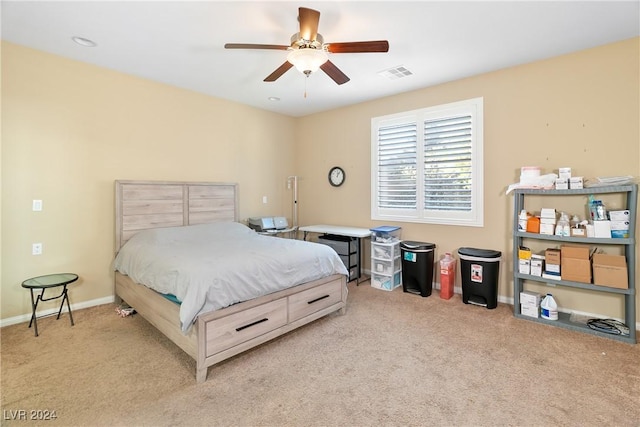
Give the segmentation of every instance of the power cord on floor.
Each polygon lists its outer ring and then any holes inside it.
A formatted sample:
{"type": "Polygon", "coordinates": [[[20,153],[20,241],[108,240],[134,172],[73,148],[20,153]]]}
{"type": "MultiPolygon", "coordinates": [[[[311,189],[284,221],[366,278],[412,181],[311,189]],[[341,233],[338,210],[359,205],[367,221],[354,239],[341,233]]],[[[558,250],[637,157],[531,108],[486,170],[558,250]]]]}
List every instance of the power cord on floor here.
{"type": "Polygon", "coordinates": [[[605,333],[617,335],[629,335],[629,328],[623,323],[617,320],[613,319],[589,319],[587,322],[588,327],[594,330],[605,333]]]}

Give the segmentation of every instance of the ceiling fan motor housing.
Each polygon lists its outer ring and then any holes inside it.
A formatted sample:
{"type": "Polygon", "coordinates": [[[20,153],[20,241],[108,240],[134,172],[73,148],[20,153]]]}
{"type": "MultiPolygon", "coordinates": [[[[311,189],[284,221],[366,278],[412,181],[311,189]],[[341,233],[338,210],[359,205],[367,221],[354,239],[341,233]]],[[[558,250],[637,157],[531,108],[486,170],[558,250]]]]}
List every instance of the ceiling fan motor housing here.
{"type": "Polygon", "coordinates": [[[301,37],[300,33],[298,32],[291,36],[291,48],[294,49],[298,48],[299,49],[303,48],[320,49],[324,49],[324,40],[321,34],[317,33],[315,40],[307,40],[301,37]]]}

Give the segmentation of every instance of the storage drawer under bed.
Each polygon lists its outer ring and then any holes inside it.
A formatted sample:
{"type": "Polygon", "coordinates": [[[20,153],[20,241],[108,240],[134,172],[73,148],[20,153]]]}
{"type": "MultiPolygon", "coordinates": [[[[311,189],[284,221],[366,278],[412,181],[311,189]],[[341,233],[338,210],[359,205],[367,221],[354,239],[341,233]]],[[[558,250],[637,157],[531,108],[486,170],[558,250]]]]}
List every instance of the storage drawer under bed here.
{"type": "Polygon", "coordinates": [[[207,344],[206,353],[207,357],[222,351],[283,326],[287,323],[287,298],[282,298],[277,300],[257,306],[248,310],[235,313],[206,323],[206,340],[207,344]]]}
{"type": "Polygon", "coordinates": [[[289,301],[289,322],[297,320],[315,312],[340,302],[342,298],[342,284],[340,280],[335,280],[325,284],[306,290],[288,297],[289,301]]]}

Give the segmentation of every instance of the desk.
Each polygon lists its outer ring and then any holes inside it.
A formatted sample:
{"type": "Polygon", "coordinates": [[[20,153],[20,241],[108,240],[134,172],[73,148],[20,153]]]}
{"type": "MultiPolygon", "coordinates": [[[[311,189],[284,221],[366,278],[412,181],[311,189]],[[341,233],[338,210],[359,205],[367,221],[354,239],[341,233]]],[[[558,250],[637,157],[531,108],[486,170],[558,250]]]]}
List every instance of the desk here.
{"type": "Polygon", "coordinates": [[[329,234],[350,237],[357,238],[358,245],[358,249],[360,256],[360,262],[358,263],[357,284],[370,279],[366,276],[362,281],[362,269],[364,256],[361,241],[366,238],[370,238],[372,233],[369,229],[352,227],[329,225],[311,225],[309,226],[303,226],[298,229],[304,233],[303,240],[306,240],[308,233],[312,233],[329,234]]]}
{"type": "Polygon", "coordinates": [[[22,283],[22,287],[30,290],[31,295],[32,313],[31,319],[29,324],[29,328],[34,325],[35,336],[38,336],[36,313],[37,306],[40,301],[47,301],[62,298],[62,300],[57,317],[59,320],[65,301],[66,301],[72,327],[74,324],[67,291],[67,285],[78,280],[78,275],[71,273],[63,273],[61,274],[53,274],[35,277],[26,280],[22,283]],[[47,288],[63,287],[60,295],[48,298],[44,298],[44,293],[47,288]],[[41,290],[41,293],[34,299],[34,290],[41,290]]]}
{"type": "Polygon", "coordinates": [[[297,227],[291,227],[293,228],[277,229],[261,231],[256,231],[258,234],[270,236],[279,236],[277,235],[288,233],[290,238],[293,232],[294,236],[297,231],[297,227]]]}

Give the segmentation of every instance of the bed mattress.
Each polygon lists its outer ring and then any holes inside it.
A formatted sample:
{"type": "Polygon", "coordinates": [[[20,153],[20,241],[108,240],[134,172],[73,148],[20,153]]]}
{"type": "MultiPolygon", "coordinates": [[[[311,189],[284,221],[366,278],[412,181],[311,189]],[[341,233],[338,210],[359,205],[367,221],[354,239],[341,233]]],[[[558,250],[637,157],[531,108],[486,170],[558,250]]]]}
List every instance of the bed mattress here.
{"type": "Polygon", "coordinates": [[[311,242],[260,235],[242,224],[234,222],[222,222],[210,224],[162,228],[141,231],[136,234],[120,249],[114,264],[115,270],[127,275],[136,282],[149,287],[162,294],[173,294],[180,302],[180,318],[182,331],[186,333],[200,313],[219,309],[287,288],[335,274],[348,275],[348,271],[335,251],[328,246],[311,242]]]}

